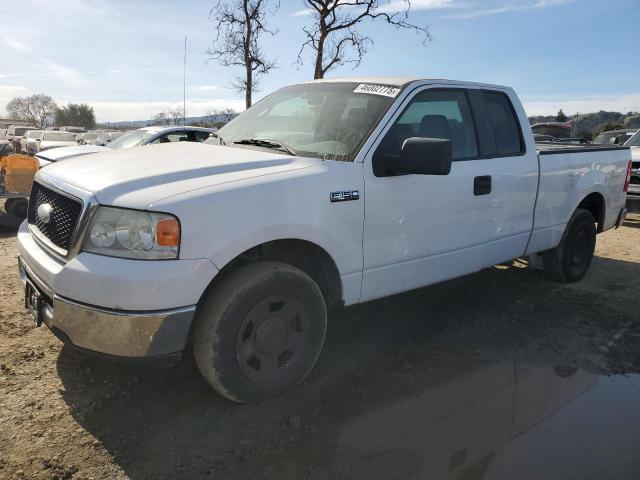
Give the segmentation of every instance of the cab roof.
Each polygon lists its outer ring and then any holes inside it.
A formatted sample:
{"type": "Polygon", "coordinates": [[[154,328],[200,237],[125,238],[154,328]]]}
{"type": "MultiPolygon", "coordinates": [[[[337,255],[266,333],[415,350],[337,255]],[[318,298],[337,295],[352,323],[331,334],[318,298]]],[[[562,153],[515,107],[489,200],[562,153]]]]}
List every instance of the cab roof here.
{"type": "Polygon", "coordinates": [[[431,78],[407,76],[356,76],[354,77],[341,77],[313,80],[308,81],[303,83],[333,82],[334,83],[344,82],[359,83],[369,83],[387,85],[398,87],[405,87],[414,82],[439,83],[457,85],[505,89],[508,87],[498,85],[475,82],[460,81],[440,78],[431,78]]]}

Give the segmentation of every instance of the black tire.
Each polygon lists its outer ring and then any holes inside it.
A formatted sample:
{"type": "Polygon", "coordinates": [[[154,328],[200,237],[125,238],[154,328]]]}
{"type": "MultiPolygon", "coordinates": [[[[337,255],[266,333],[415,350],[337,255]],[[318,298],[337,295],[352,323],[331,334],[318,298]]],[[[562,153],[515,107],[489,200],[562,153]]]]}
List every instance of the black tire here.
{"type": "Polygon", "coordinates": [[[28,200],[24,198],[10,198],[5,201],[4,208],[7,213],[16,217],[23,219],[27,217],[28,205],[28,200]]]}
{"type": "Polygon", "coordinates": [[[226,276],[222,282],[206,292],[197,310],[194,328],[194,356],[201,374],[214,389],[227,398],[238,403],[253,403],[279,396],[301,382],[313,368],[321,351],[325,338],[327,322],[327,308],[320,288],[307,274],[298,269],[283,263],[268,261],[246,265],[226,276]]]}
{"type": "Polygon", "coordinates": [[[594,217],[589,211],[577,208],[569,221],[559,246],[542,254],[543,265],[545,274],[556,281],[564,283],[570,283],[578,281],[586,274],[592,261],[596,242],[596,226],[594,217]]]}

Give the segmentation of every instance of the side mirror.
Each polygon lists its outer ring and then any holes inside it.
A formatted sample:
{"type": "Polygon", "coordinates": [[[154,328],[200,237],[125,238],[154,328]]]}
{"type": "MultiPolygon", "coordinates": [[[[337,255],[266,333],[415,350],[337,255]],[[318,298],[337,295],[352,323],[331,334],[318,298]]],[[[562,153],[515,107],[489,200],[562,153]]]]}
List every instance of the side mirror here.
{"type": "Polygon", "coordinates": [[[409,174],[436,175],[447,175],[450,173],[452,164],[452,141],[444,139],[412,137],[405,140],[402,146],[400,157],[392,162],[391,167],[392,173],[409,174]]]}

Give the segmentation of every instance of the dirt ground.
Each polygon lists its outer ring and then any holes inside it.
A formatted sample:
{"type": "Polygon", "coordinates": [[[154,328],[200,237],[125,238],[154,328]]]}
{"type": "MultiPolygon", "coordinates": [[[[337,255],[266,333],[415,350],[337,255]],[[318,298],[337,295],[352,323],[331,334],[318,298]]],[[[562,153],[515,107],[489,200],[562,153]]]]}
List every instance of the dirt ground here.
{"type": "Polygon", "coordinates": [[[173,368],[138,368],[84,356],[62,345],[46,328],[35,328],[24,310],[22,288],[16,269],[16,232],[0,230],[0,478],[94,479],[109,478],[155,479],[166,478],[347,478],[334,461],[336,432],[342,419],[381,402],[398,388],[410,392],[412,384],[427,375],[444,377],[452,374],[442,359],[504,361],[535,367],[565,365],[603,375],[640,372],[640,317],[637,300],[640,276],[640,213],[633,214],[622,228],[599,235],[595,260],[586,278],[572,286],[554,283],[521,262],[491,268],[474,275],[333,313],[324,352],[309,379],[287,396],[261,405],[237,406],[217,396],[200,377],[190,355],[173,368]]]}

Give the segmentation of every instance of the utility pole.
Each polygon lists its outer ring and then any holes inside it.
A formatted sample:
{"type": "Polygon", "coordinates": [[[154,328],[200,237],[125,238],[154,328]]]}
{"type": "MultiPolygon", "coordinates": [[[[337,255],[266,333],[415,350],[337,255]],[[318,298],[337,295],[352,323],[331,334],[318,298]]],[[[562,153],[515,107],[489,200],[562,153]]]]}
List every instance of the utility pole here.
{"type": "Polygon", "coordinates": [[[183,77],[183,126],[186,126],[186,69],[187,47],[187,35],[184,38],[184,54],[183,77]]]}

